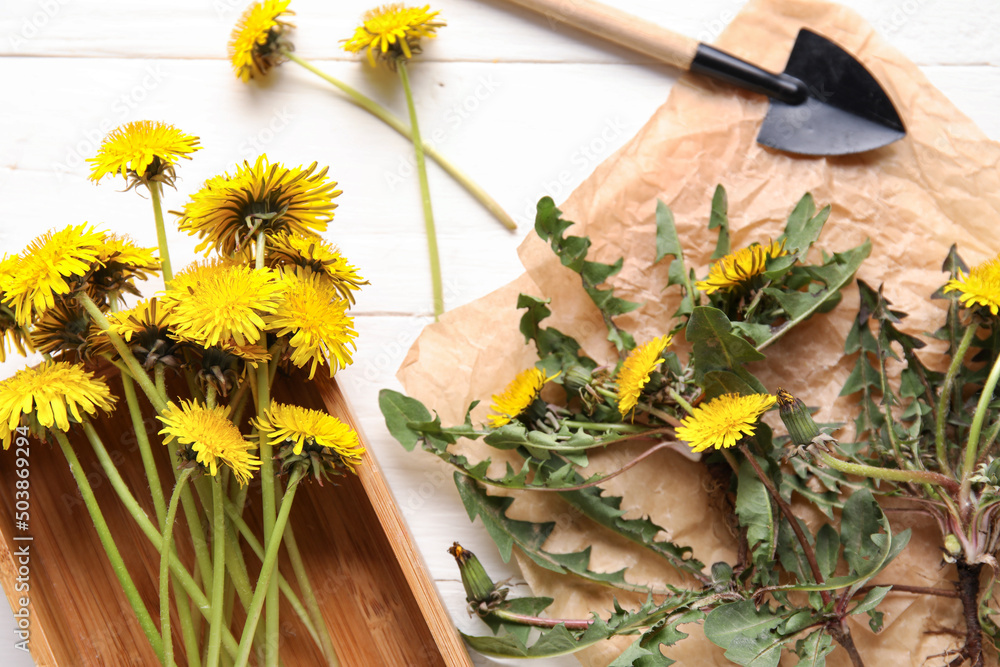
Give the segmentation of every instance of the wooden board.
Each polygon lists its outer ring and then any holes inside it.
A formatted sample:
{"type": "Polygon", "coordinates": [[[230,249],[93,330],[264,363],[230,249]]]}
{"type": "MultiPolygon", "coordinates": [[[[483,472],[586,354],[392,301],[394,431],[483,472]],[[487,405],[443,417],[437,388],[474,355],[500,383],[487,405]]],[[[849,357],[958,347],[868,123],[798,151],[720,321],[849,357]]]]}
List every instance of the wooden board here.
{"type": "MultiPolygon", "coordinates": [[[[342,665],[394,665],[465,666],[471,664],[425,570],[374,459],[367,453],[358,475],[338,478],[335,484],[306,483],[297,495],[290,520],[342,665]]],[[[30,518],[28,531],[15,530],[14,492],[0,497],[0,578],[13,608],[18,610],[18,562],[8,545],[29,545],[30,648],[38,665],[151,665],[157,662],[109,565],[60,448],[31,437],[30,452],[30,518]],[[31,541],[12,541],[15,536],[31,536],[31,541]]],[[[159,557],[120,503],[81,431],[73,431],[71,439],[131,575],[154,619],[158,618],[157,583],[159,557]]],[[[94,424],[121,474],[150,517],[155,515],[126,408],[94,424]]],[[[313,408],[326,408],[345,421],[355,423],[345,398],[333,380],[306,383],[302,377],[279,378],[275,393],[281,399],[313,408]]],[[[322,657],[288,604],[282,603],[281,654],[285,666],[322,664],[322,657]]],[[[149,408],[145,417],[164,481],[171,476],[166,447],[156,447],[158,425],[149,408]]],[[[183,562],[193,571],[193,553],[181,515],[175,533],[183,562]]],[[[251,486],[245,518],[251,526],[259,526],[260,483],[251,486]]],[[[15,480],[15,456],[0,456],[0,477],[15,480]]],[[[260,565],[247,548],[244,552],[253,581],[260,565]]],[[[113,376],[109,381],[115,395],[121,395],[120,381],[113,376]]],[[[175,650],[180,660],[184,650],[175,632],[175,650]]],[[[291,567],[283,557],[280,570],[290,574],[291,567]]]]}

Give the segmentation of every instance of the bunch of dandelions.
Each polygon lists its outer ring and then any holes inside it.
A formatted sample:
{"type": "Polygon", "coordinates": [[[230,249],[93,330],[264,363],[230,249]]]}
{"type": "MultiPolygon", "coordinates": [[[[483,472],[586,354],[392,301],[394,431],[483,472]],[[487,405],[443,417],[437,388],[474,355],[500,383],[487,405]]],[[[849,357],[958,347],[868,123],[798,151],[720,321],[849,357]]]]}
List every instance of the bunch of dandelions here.
{"type": "MultiPolygon", "coordinates": [[[[388,430],[409,450],[419,445],[456,469],[455,481],[470,518],[480,516],[505,559],[513,545],[552,576],[640,595],[631,606],[605,595],[591,618],[547,618],[542,612],[551,598],[511,598],[505,586],[490,579],[478,559],[458,544],[452,547],[471,609],[495,634],[465,636],[470,646],[488,655],[544,658],[579,650],[619,635],[634,635],[614,664],[665,659],[662,650],[685,636],[678,625],[703,621],[706,636],[740,664],[777,663],[785,650],[806,662],[840,647],[856,665],[863,661],[846,621],[851,615],[871,613],[874,628],[882,622],[876,607],[889,590],[868,583],[905,547],[909,531],[894,531],[868,488],[860,487],[843,500],[834,489],[815,490],[815,480],[841,480],[852,462],[833,450],[801,402],[756,376],[790,329],[833,308],[870,250],[870,242],[835,253],[810,253],[830,215],[807,195],[793,208],[781,236],[732,248],[725,191],[720,186],[713,197],[707,233],[717,238],[709,266],[694,265],[684,249],[670,210],[660,203],[649,243],[676,309],[673,321],[656,321],[659,334],[638,342],[621,317],[641,306],[620,296],[613,279],[626,261],[647,271],[643,258],[622,258],[607,264],[590,256],[590,238],[572,235],[573,226],[547,197],[538,203],[535,230],[564,267],[574,271],[599,318],[588,317],[577,328],[564,307],[561,328],[547,326],[551,301],[522,293],[515,304],[524,311],[518,328],[539,356],[528,368],[506,368],[503,377],[475,377],[473,384],[497,383],[489,401],[469,405],[463,424],[443,425],[421,401],[387,389],[379,394],[388,430]],[[736,561],[704,564],[692,549],[671,539],[672,527],[627,507],[637,501],[628,483],[607,484],[639,465],[664,465],[663,450],[672,450],[703,465],[716,486],[723,523],[732,527],[736,561]],[[547,539],[564,513],[508,516],[511,498],[551,491],[597,531],[609,531],[645,554],[629,553],[630,563],[653,555],[678,573],[670,583],[644,569],[593,568],[590,548],[570,553],[553,552],[547,539]],[[810,532],[792,510],[791,493],[830,519],[816,535],[810,532]],[[802,446],[803,439],[823,455],[816,459],[787,461],[783,441],[802,446]],[[593,358],[580,340],[594,341],[594,321],[606,327],[608,350],[593,358]],[[765,415],[776,408],[789,436],[777,435],[765,415]],[[619,450],[595,462],[597,451],[619,450]]],[[[664,472],[661,493],[670,494],[676,459],[664,472]]]]}
{"type": "Polygon", "coordinates": [[[421,139],[408,72],[408,60],[421,52],[421,41],[435,37],[437,29],[446,25],[430,7],[407,7],[400,4],[386,5],[367,12],[351,38],[342,40],[345,50],[352,53],[365,53],[371,66],[385,66],[398,72],[406,95],[409,124],[396,117],[375,101],[295,55],[289,33],[293,26],[286,18],[290,15],[289,0],[266,0],[252,4],[238,21],[229,43],[229,54],[235,74],[244,82],[266,76],[271,69],[286,60],[295,62],[335,86],[357,105],[379,118],[414,144],[430,260],[434,318],[443,313],[444,305],[439,255],[424,156],[432,158],[475,197],[509,230],[514,231],[517,223],[483,190],[421,139]]]}
{"type": "MultiPolygon", "coordinates": [[[[349,312],[358,290],[367,283],[336,247],[324,239],[340,190],[318,165],[288,168],[263,156],[207,181],[178,212],[180,229],[200,238],[198,249],[211,256],[174,274],[170,271],[160,201],[161,184],[175,185],[177,163],[199,148],[199,139],[163,123],[144,121],[123,126],[109,134],[92,161],[92,179],[121,175],[129,188],[147,188],[153,200],[160,252],[85,223],[44,233],[19,253],[0,259],[0,356],[40,351],[46,360],[0,383],[0,436],[5,450],[29,434],[57,442],[65,455],[115,573],[157,658],[165,665],[175,664],[170,592],[172,582],[181,643],[191,665],[204,655],[209,666],[224,660],[245,666],[258,638],[262,664],[278,665],[279,546],[295,540],[288,518],[299,481],[353,473],[365,452],[353,427],[324,412],[271,400],[271,387],[280,370],[333,374],[351,363],[357,335],[349,312]],[[69,439],[78,430],[90,444],[124,507],[160,555],[158,623],[142,601],[69,439]],[[110,413],[125,399],[155,510],[155,521],[146,515],[111,459],[102,439],[101,413],[110,413]],[[142,415],[143,401],[154,408],[174,474],[163,484],[142,415]],[[263,546],[241,518],[250,479],[259,478],[262,490],[263,546]],[[183,510],[197,561],[194,573],[178,559],[172,533],[178,510],[183,510]],[[255,586],[246,576],[245,549],[231,549],[243,541],[256,546],[262,564],[255,586]],[[127,308],[126,301],[142,296],[142,283],[162,273],[166,289],[127,308]],[[102,364],[119,368],[123,397],[115,397],[98,371],[102,364]],[[246,620],[240,629],[223,602],[235,592],[244,605],[246,620]],[[196,486],[212,521],[203,520],[191,486],[196,486]],[[191,611],[205,616],[209,629],[202,637],[191,611]],[[256,414],[245,418],[248,402],[256,414]]],[[[338,660],[298,550],[288,548],[301,598],[292,605],[330,665],[338,660]]]]}

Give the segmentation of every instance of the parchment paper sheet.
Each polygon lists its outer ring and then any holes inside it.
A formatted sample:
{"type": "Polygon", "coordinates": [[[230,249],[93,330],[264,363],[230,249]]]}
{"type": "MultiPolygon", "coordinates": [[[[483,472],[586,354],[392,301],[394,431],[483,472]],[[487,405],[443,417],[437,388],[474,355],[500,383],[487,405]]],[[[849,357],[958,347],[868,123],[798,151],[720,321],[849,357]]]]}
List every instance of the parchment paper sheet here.
{"type": "MultiPolygon", "coordinates": [[[[841,251],[871,238],[874,249],[858,275],[874,287],[883,283],[890,302],[910,314],[903,328],[917,334],[938,328],[943,310],[927,298],[946,278],[939,268],[952,242],[970,266],[1000,251],[1000,149],[926,80],[917,67],[885,42],[856,14],[836,5],[804,0],[757,0],[749,3],[719,39],[716,45],[771,70],[782,71],[799,27],[808,27],[832,39],[858,57],[882,84],[900,111],[909,132],[904,140],[865,155],[833,158],[796,158],[760,147],[754,142],[767,105],[766,99],[686,75],[639,134],[603,164],[561,205],[566,217],[579,223],[569,233],[590,235],[597,260],[609,262],[625,256],[624,270],[612,281],[623,298],[645,303],[642,308],[618,320],[640,343],[663,333],[677,304],[676,287],[666,293],[667,261],[653,268],[656,200],[663,200],[672,208],[689,264],[705,275],[716,232],[705,229],[712,193],[719,182],[728,190],[733,249],[778,236],[794,203],[807,191],[833,211],[817,247],[841,251]]],[[[575,336],[594,359],[612,359],[604,325],[577,280],[533,234],[518,251],[527,273],[509,285],[444,317],[424,330],[397,374],[408,392],[438,412],[446,423],[460,422],[470,401],[483,400],[474,416],[484,421],[490,397],[537,358],[518,331],[515,301],[520,291],[553,299],[553,317],[545,323],[575,336]]],[[[734,540],[720,513],[719,493],[700,464],[665,450],[605,486],[622,497],[631,517],[647,514],[679,543],[691,545],[701,561],[734,560],[734,540]]],[[[847,421],[852,406],[837,395],[855,360],[842,356],[842,344],[857,308],[857,289],[852,286],[835,312],[816,317],[775,345],[765,365],[752,369],[772,392],[780,385],[822,409],[819,419],[847,421]]],[[[942,664],[925,657],[962,644],[948,628],[963,628],[956,600],[891,593],[884,604],[886,627],[877,637],[868,629],[866,615],[852,625],[856,641],[868,665],[942,664]]],[[[631,581],[684,583],[654,556],[575,515],[553,494],[520,494],[509,512],[513,517],[558,523],[545,549],[561,553],[593,546],[591,569],[612,572],[628,565],[631,581]]],[[[907,524],[893,514],[895,526],[915,528],[909,547],[880,580],[928,586],[948,586],[954,569],[942,568],[936,528],[925,520],[907,524]]],[[[590,610],[609,610],[612,591],[540,570],[521,556],[518,563],[535,594],[555,597],[549,615],[584,618],[590,610]]],[[[729,664],[694,626],[684,626],[693,636],[668,653],[686,665],[729,664]]],[[[592,470],[611,469],[648,446],[635,443],[593,456],[592,470]]],[[[612,646],[600,646],[579,654],[584,665],[605,665],[632,640],[623,637],[612,646]]],[[[465,442],[464,452],[486,457],[485,446],[465,442]]],[[[848,664],[844,651],[837,649],[828,664],[848,664]]],[[[936,351],[931,345],[925,356],[933,365],[936,351]]],[[[818,517],[802,514],[816,527],[818,517]]]]}

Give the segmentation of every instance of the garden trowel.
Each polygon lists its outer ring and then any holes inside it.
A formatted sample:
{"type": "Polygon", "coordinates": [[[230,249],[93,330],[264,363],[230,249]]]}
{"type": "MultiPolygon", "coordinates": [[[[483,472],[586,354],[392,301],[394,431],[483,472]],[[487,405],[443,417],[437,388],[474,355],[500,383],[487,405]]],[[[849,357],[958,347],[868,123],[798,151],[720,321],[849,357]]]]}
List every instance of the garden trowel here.
{"type": "Polygon", "coordinates": [[[807,29],[800,29],[783,73],[774,74],[713,47],[591,0],[507,0],[518,5],[540,12],[549,17],[682,69],[712,77],[769,97],[770,105],[756,140],[763,145],[794,154],[823,156],[859,153],[887,145],[905,136],[905,128],[892,102],[870,72],[848,52],[830,40],[807,29]]]}

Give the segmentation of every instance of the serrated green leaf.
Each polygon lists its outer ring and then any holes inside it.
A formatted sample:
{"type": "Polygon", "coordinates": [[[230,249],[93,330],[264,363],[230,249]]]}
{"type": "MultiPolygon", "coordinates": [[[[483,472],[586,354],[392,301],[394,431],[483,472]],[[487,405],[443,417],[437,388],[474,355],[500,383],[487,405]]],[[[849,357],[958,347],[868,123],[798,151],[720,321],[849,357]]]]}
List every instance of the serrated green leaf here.
{"type": "Polygon", "coordinates": [[[613,288],[600,288],[607,279],[620,271],[623,263],[622,257],[610,265],[585,260],[591,244],[588,237],[562,236],[573,223],[562,219],[561,212],[548,196],[538,202],[535,226],[536,233],[547,242],[562,264],[580,275],[583,288],[597,308],[601,311],[608,329],[608,340],[614,343],[619,351],[627,351],[634,348],[635,342],[631,335],[617,326],[613,321],[613,317],[633,311],[641,305],[615,296],[613,288]]]}
{"type": "Polygon", "coordinates": [[[527,428],[519,422],[508,422],[508,423],[496,428],[484,437],[484,442],[494,448],[502,450],[516,449],[523,446],[530,444],[527,437],[528,433],[527,428]]]}
{"type": "Polygon", "coordinates": [[[727,194],[723,186],[719,184],[714,191],[708,225],[709,230],[719,228],[718,235],[715,249],[709,259],[715,260],[721,258],[730,253],[730,242],[728,212],[728,201],[727,194]]]}
{"type": "Polygon", "coordinates": [[[760,344],[769,339],[773,332],[770,326],[765,324],[739,321],[735,321],[731,323],[734,329],[746,338],[752,341],[755,346],[760,344]]]}
{"type": "Polygon", "coordinates": [[[848,611],[848,614],[854,614],[865,613],[876,608],[882,601],[891,589],[891,586],[875,586],[868,592],[863,600],[854,607],[848,611]]]}
{"type": "Polygon", "coordinates": [[[874,538],[883,534],[884,514],[869,490],[862,489],[857,491],[845,502],[841,517],[841,530],[840,537],[843,548],[844,558],[852,572],[858,574],[867,574],[881,566],[880,554],[886,551],[885,544],[879,545],[874,538]]]}
{"type": "Polygon", "coordinates": [[[408,426],[412,422],[425,422],[431,420],[431,414],[421,402],[398,392],[388,389],[382,389],[379,394],[379,405],[386,423],[387,428],[392,436],[408,451],[412,451],[421,438],[421,434],[408,426]]]}
{"type": "MultiPolygon", "coordinates": [[[[475,480],[456,472],[453,477],[461,499],[471,520],[479,517],[496,545],[504,562],[508,562],[515,543],[529,554],[539,551],[554,527],[554,522],[536,523],[511,519],[506,516],[506,511],[514,499],[495,496],[489,496],[475,480]]],[[[561,567],[539,563],[543,567],[560,573],[561,567]]]]}
{"type": "Polygon", "coordinates": [[[835,648],[831,636],[823,630],[817,630],[806,637],[796,642],[795,653],[800,657],[796,667],[826,667],[825,659],[835,648]]]}
{"type": "Polygon", "coordinates": [[[764,356],[742,337],[734,333],[731,322],[722,311],[708,306],[694,307],[685,330],[685,337],[693,346],[692,353],[696,380],[701,384],[707,373],[714,371],[728,371],[738,376],[758,393],[767,393],[766,389],[744,368],[744,364],[764,359],[764,356]]]}
{"type": "Polygon", "coordinates": [[[784,639],[771,634],[764,635],[752,638],[744,636],[739,636],[734,639],[725,653],[726,658],[735,663],[747,667],[777,667],[780,659],[784,639]]]}
{"type": "Polygon", "coordinates": [[[836,568],[839,557],[840,543],[840,537],[836,530],[830,524],[824,523],[817,533],[815,541],[815,554],[818,566],[824,578],[828,578],[832,575],[836,568]]]}
{"type": "Polygon", "coordinates": [[[768,605],[763,605],[759,610],[750,599],[721,605],[710,612],[705,620],[704,631],[707,638],[721,648],[728,649],[736,638],[741,637],[752,639],[771,632],[783,622],[782,618],[774,614],[768,605]]]}
{"type": "Polygon", "coordinates": [[[777,528],[771,500],[765,486],[756,475],[749,462],[744,461],[740,467],[735,511],[739,519],[740,525],[747,529],[746,539],[752,553],[754,564],[766,571],[773,558],[777,540],[777,528]]]}

